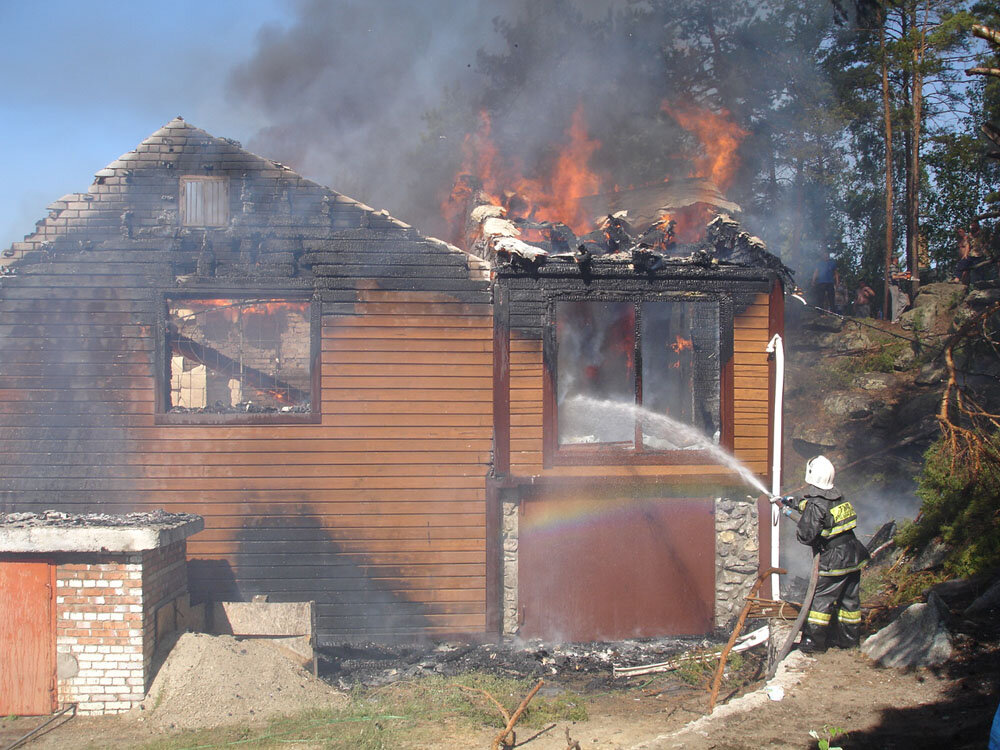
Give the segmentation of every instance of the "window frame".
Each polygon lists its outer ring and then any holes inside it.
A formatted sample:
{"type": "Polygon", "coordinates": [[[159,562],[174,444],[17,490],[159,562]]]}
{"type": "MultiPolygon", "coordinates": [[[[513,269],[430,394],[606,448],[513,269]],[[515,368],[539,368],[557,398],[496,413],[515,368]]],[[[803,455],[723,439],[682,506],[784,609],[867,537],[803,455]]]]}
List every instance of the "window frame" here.
{"type": "Polygon", "coordinates": [[[641,331],[642,323],[641,304],[652,302],[708,301],[717,304],[719,315],[719,446],[731,453],[734,447],[733,426],[733,333],[734,321],[732,301],[728,295],[707,293],[643,293],[610,291],[594,294],[570,293],[550,296],[546,302],[543,348],[545,364],[543,370],[543,467],[593,465],[690,465],[713,464],[716,460],[705,450],[657,450],[633,442],[631,447],[616,447],[610,444],[559,444],[557,377],[558,348],[556,324],[556,305],[560,302],[590,301],[595,302],[629,302],[635,305],[635,340],[634,364],[637,394],[641,393],[642,348],[641,331]]]}
{"type": "Polygon", "coordinates": [[[162,291],[158,296],[158,307],[156,352],[155,403],[154,425],[196,425],[201,426],[307,424],[318,424],[322,421],[321,400],[321,300],[313,290],[260,288],[205,288],[162,291]],[[265,298],[283,301],[309,302],[310,344],[310,412],[224,413],[184,413],[171,411],[171,354],[169,347],[168,327],[170,318],[169,307],[171,301],[206,298],[227,299],[254,299],[265,298]]]}
{"type": "Polygon", "coordinates": [[[227,227],[230,223],[231,213],[229,183],[229,178],[223,175],[192,174],[179,176],[178,187],[179,220],[181,227],[199,229],[210,229],[227,227]],[[188,221],[187,212],[187,185],[194,183],[207,183],[211,182],[222,184],[222,205],[226,214],[220,223],[193,223],[188,221]]]}

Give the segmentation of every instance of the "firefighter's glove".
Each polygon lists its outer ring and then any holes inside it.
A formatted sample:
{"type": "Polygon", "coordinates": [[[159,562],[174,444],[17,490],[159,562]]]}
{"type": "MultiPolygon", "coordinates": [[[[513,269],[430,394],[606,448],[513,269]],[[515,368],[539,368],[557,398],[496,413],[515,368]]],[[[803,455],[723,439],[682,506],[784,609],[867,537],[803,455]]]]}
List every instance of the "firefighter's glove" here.
{"type": "Polygon", "coordinates": [[[780,498],[781,504],[787,508],[797,510],[798,506],[795,497],[791,495],[787,495],[780,498]]]}

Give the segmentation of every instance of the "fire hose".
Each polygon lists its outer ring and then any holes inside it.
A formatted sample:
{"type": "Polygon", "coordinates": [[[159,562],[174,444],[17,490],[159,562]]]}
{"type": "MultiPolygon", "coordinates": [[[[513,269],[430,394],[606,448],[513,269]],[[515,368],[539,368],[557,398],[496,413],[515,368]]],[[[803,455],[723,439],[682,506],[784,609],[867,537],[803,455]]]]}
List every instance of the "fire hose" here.
{"type": "MultiPolygon", "coordinates": [[[[813,557],[811,573],[806,593],[798,615],[783,645],[776,655],[768,670],[767,679],[771,679],[776,672],[778,666],[790,652],[794,645],[795,639],[803,627],[813,600],[818,582],[820,554],[817,550],[813,557]]],[[[789,504],[790,497],[770,497],[771,503],[780,503],[784,506],[781,514],[792,519],[795,512],[789,504]]]]}

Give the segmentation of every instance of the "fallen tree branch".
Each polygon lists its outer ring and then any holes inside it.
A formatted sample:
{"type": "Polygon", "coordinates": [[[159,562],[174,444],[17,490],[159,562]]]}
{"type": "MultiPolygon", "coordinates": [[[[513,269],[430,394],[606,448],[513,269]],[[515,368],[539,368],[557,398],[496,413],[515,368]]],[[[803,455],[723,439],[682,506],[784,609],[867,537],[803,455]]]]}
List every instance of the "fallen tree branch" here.
{"type": "Polygon", "coordinates": [[[736,624],[728,642],[721,652],[720,660],[715,672],[710,695],[709,708],[709,713],[713,712],[728,655],[734,646],[746,620],[752,605],[752,600],[766,579],[774,573],[786,574],[786,570],[773,567],[759,573],[757,579],[751,588],[736,624]]]}
{"type": "Polygon", "coordinates": [[[491,746],[491,750],[499,750],[501,743],[508,747],[505,741],[506,737],[510,734],[513,728],[527,707],[530,701],[543,685],[544,681],[540,679],[532,689],[525,697],[513,714],[509,718],[505,727],[496,737],[491,746]]]}
{"type": "Polygon", "coordinates": [[[494,696],[484,689],[468,687],[461,685],[456,686],[462,690],[469,692],[482,694],[484,696],[499,710],[505,722],[509,722],[511,717],[509,713],[506,709],[494,696]]]}

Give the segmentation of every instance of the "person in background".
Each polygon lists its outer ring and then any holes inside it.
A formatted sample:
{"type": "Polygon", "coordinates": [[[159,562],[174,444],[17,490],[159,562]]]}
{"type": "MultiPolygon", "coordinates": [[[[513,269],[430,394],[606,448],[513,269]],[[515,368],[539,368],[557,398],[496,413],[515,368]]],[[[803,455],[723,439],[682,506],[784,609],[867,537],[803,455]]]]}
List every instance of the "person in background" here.
{"type": "Polygon", "coordinates": [[[812,283],[818,307],[828,310],[833,311],[835,307],[835,287],[840,281],[836,265],[834,253],[829,253],[828,258],[820,263],[814,272],[812,279],[812,283]]]}
{"type": "Polygon", "coordinates": [[[901,271],[897,262],[894,260],[890,267],[889,287],[890,299],[890,320],[894,322],[898,321],[899,317],[906,309],[910,304],[910,299],[908,294],[902,287],[902,283],[909,281],[910,277],[909,273],[901,271]]]}
{"type": "Polygon", "coordinates": [[[957,231],[957,246],[959,258],[955,268],[955,275],[953,280],[965,284],[969,284],[969,270],[972,263],[970,256],[971,243],[969,233],[960,227],[957,231]]]}
{"type": "Polygon", "coordinates": [[[806,489],[782,499],[783,504],[801,511],[796,531],[797,540],[819,554],[819,578],[799,647],[804,653],[822,651],[831,645],[843,648],[859,646],[861,621],[860,600],[860,572],[870,558],[867,550],[854,534],[858,516],[853,507],[834,486],[835,467],[825,456],[819,455],[807,462],[805,474],[806,489]]]}
{"type": "Polygon", "coordinates": [[[875,293],[873,289],[865,283],[863,281],[856,294],[854,302],[854,317],[871,317],[871,305],[875,297],[875,293]]]}

